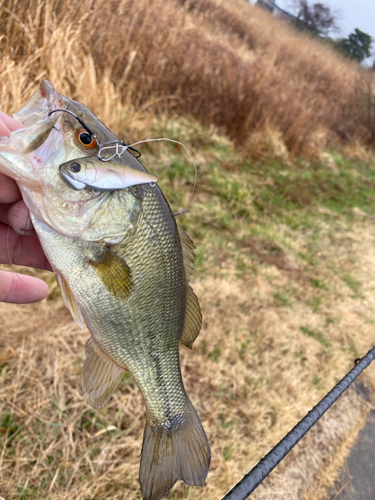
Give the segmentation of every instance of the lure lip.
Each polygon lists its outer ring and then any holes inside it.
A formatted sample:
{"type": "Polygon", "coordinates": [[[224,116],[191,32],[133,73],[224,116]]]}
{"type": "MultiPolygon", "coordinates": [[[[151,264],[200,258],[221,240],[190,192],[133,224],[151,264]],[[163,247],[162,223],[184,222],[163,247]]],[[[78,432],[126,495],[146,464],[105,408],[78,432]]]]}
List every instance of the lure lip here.
{"type": "Polygon", "coordinates": [[[68,185],[74,189],[79,191],[87,187],[89,187],[84,183],[75,179],[73,175],[63,163],[59,168],[60,174],[61,176],[68,185]]]}

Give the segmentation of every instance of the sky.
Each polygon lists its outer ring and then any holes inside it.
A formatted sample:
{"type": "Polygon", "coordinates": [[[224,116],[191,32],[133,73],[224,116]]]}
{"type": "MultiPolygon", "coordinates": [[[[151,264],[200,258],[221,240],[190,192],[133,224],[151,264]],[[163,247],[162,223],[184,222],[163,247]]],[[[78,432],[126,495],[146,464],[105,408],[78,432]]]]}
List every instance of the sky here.
{"type": "MultiPolygon", "coordinates": [[[[341,32],[335,36],[346,37],[357,28],[367,33],[375,39],[375,0],[309,0],[309,4],[320,2],[330,7],[333,11],[338,13],[338,24],[341,32]]],[[[285,9],[288,10],[291,0],[276,0],[276,4],[285,9]]]]}

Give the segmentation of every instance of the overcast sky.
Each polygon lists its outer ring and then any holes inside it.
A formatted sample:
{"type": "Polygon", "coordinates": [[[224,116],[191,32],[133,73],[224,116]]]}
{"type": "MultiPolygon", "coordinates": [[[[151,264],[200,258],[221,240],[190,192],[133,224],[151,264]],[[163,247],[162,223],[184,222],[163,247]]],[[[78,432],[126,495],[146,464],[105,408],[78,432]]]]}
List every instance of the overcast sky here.
{"type": "MultiPolygon", "coordinates": [[[[341,31],[337,36],[346,37],[357,28],[358,28],[372,36],[375,41],[375,0],[309,0],[309,4],[320,2],[330,7],[333,11],[337,11],[339,16],[338,23],[341,31]]],[[[277,5],[288,10],[291,0],[276,0],[277,5]]]]}

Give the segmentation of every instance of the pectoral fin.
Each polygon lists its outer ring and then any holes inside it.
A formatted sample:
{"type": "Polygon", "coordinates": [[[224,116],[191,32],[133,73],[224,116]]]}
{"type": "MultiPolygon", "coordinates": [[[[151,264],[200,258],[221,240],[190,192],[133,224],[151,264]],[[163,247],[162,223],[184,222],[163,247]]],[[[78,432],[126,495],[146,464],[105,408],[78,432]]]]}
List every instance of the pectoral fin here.
{"type": "Polygon", "coordinates": [[[100,348],[91,337],[86,344],[86,357],[83,368],[82,377],[82,385],[84,394],[90,405],[96,408],[100,408],[104,406],[117,386],[126,370],[120,367],[111,360],[100,348]]]}
{"type": "Polygon", "coordinates": [[[188,280],[194,268],[195,251],[194,251],[196,247],[191,239],[188,235],[184,230],[177,226],[181,243],[183,256],[184,266],[186,276],[188,280]]]}
{"type": "Polygon", "coordinates": [[[103,284],[105,286],[109,293],[116,297],[126,300],[130,295],[132,287],[131,272],[125,261],[118,256],[108,248],[105,248],[102,257],[96,261],[89,261],[89,263],[95,271],[103,284]]]}

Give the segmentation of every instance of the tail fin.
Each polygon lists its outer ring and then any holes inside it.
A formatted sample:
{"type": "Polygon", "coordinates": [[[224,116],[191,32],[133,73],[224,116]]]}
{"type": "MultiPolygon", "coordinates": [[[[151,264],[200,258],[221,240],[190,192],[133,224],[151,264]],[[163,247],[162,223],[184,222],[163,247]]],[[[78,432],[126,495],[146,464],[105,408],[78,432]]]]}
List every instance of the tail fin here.
{"type": "Polygon", "coordinates": [[[139,477],[143,500],[160,500],[173,486],[177,480],[181,480],[190,485],[202,486],[206,478],[211,460],[210,450],[207,438],[195,409],[190,403],[190,413],[184,416],[176,423],[172,422],[169,430],[162,426],[151,427],[147,421],[143,441],[142,454],[139,477]]]}

